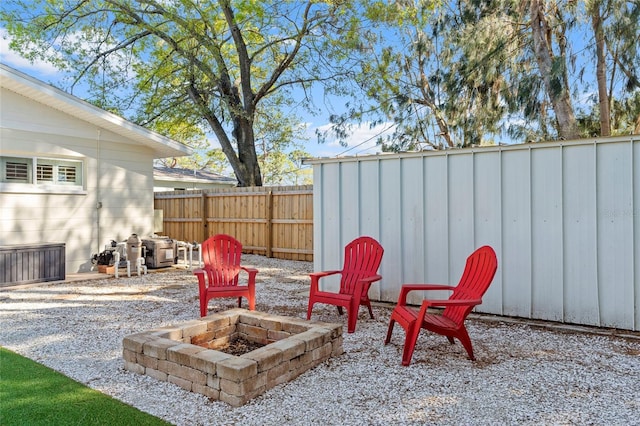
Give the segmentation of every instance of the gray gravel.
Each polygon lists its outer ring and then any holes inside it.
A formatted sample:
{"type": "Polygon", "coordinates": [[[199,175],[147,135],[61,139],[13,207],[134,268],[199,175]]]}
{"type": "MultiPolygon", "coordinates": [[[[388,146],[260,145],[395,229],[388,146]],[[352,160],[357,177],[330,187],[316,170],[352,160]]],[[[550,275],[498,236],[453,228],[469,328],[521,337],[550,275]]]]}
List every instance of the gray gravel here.
{"type": "MultiPolygon", "coordinates": [[[[391,307],[383,305],[374,306],[375,321],[362,309],[355,334],[344,334],[344,354],[237,408],[185,391],[177,386],[123,370],[122,337],[138,332],[195,318],[199,315],[196,277],[183,269],[137,277],[47,284],[0,290],[0,344],[94,388],[176,425],[297,425],[326,424],[357,425],[414,425],[437,424],[482,425],[640,425],[640,341],[636,332],[623,336],[552,329],[537,324],[477,315],[467,321],[478,361],[470,362],[461,344],[450,345],[445,338],[422,331],[411,366],[400,366],[404,331],[397,325],[391,345],[383,346],[391,307]]],[[[259,268],[256,310],[305,318],[309,272],[314,268],[310,262],[283,261],[245,254],[244,264],[259,268]]],[[[339,317],[335,307],[316,305],[312,319],[346,324],[346,316],[339,317]]],[[[218,299],[210,302],[210,312],[234,308],[234,300],[218,299]]]]}

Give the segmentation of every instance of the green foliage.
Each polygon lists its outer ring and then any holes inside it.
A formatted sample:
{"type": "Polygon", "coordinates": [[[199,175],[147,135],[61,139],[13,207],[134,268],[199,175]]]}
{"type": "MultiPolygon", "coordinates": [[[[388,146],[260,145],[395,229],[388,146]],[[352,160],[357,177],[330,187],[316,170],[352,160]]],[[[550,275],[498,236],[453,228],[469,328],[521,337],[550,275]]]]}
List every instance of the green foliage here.
{"type": "Polygon", "coordinates": [[[371,126],[386,123],[391,130],[376,141],[387,151],[454,148],[481,144],[507,136],[522,142],[553,139],[574,132],[576,115],[587,134],[596,131],[586,124],[597,97],[588,96],[588,105],[581,105],[585,92],[595,93],[596,79],[585,70],[594,66],[590,9],[600,6],[607,49],[606,63],[613,134],[638,129],[639,115],[633,116],[634,100],[640,86],[638,41],[640,4],[623,0],[560,3],[555,0],[522,2],[515,0],[440,2],[433,0],[268,2],[255,0],[214,1],[108,0],[5,0],[0,17],[12,38],[11,46],[30,58],[46,59],[71,74],[70,89],[82,81],[91,94],[90,101],[108,110],[115,111],[193,146],[198,154],[188,161],[196,168],[223,166],[218,157],[221,151],[242,185],[261,185],[263,180],[278,181],[277,173],[296,169],[287,161],[303,140],[298,111],[327,112],[334,127],[328,132],[317,132],[320,142],[333,135],[345,146],[354,128],[365,122],[371,126]],[[210,139],[217,139],[222,150],[207,154],[210,139]],[[614,108],[628,108],[629,119],[620,119],[624,114],[614,108]]]}
{"type": "Polygon", "coordinates": [[[0,424],[7,426],[19,425],[42,426],[93,425],[115,425],[119,424],[152,425],[169,425],[169,423],[89,388],[53,370],[10,351],[0,347],[0,424]]]}
{"type": "MultiPolygon", "coordinates": [[[[167,131],[177,124],[186,141],[198,145],[201,133],[213,134],[220,144],[241,185],[262,185],[262,178],[254,140],[256,116],[262,103],[269,102],[269,108],[281,112],[292,103],[289,93],[295,88],[307,90],[318,81],[337,91],[342,90],[340,81],[346,81],[349,67],[350,49],[355,39],[355,10],[350,2],[291,2],[188,0],[163,1],[101,0],[89,1],[35,0],[27,4],[20,0],[6,0],[0,17],[12,38],[12,48],[31,57],[50,61],[73,76],[72,87],[80,81],[87,86],[93,102],[107,109],[119,111],[142,124],[167,131]]],[[[313,107],[308,100],[303,106],[313,107]]]]}
{"type": "MultiPolygon", "coordinates": [[[[357,80],[366,95],[367,102],[353,104],[345,113],[332,117],[336,136],[344,142],[349,138],[350,121],[393,122],[395,131],[379,141],[384,151],[401,151],[428,148],[437,149],[483,144],[488,140],[500,140],[502,135],[524,142],[557,138],[571,125],[573,104],[585,98],[581,91],[595,87],[595,76],[585,74],[586,66],[595,66],[590,22],[583,5],[576,1],[565,5],[555,1],[541,1],[544,25],[549,29],[545,32],[545,47],[550,55],[547,69],[543,68],[534,47],[529,2],[500,0],[489,2],[463,1],[430,8],[419,2],[372,2],[364,14],[372,47],[362,64],[357,80]],[[571,45],[575,42],[584,43],[586,47],[571,45]],[[563,126],[560,119],[570,121],[563,126]]],[[[622,97],[620,105],[625,104],[637,88],[638,42],[640,6],[632,2],[616,0],[608,3],[604,16],[609,50],[610,90],[622,97]],[[621,84],[616,69],[623,71],[626,85],[621,84]]],[[[613,134],[623,130],[619,126],[613,134]]]]}

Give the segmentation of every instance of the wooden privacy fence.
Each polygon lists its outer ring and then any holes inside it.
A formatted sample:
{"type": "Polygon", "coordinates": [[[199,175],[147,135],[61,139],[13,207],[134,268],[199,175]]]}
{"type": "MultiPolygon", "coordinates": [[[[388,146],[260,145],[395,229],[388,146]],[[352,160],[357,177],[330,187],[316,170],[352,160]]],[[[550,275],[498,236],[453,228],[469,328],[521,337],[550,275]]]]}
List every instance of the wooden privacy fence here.
{"type": "Polygon", "coordinates": [[[200,243],[212,235],[223,233],[231,235],[243,243],[244,252],[284,259],[313,261],[313,188],[311,184],[305,186],[259,187],[162,192],[154,194],[154,209],[162,211],[163,223],[162,233],[179,241],[200,243]]]}

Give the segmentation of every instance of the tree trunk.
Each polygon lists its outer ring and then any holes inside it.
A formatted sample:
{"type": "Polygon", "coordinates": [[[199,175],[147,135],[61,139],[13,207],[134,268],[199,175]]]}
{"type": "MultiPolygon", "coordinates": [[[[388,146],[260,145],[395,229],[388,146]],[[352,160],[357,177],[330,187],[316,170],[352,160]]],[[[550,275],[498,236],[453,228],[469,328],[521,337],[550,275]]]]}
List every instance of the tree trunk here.
{"type": "Polygon", "coordinates": [[[239,164],[238,170],[234,169],[237,178],[241,187],[258,186],[262,186],[262,176],[255,148],[253,127],[251,121],[243,117],[239,117],[234,120],[234,128],[233,133],[236,139],[239,164]]]}
{"type": "Polygon", "coordinates": [[[596,73],[598,90],[599,102],[600,130],[601,136],[610,136],[611,120],[609,97],[607,90],[606,65],[605,58],[605,41],[599,2],[594,2],[590,11],[592,22],[592,26],[596,41],[596,57],[597,61],[596,68],[596,73]]]}
{"type": "MultiPolygon", "coordinates": [[[[562,70],[563,75],[554,75],[553,66],[553,58],[551,42],[551,35],[547,40],[547,34],[551,33],[544,14],[543,6],[540,0],[531,0],[530,8],[532,33],[535,55],[546,90],[553,107],[558,125],[559,137],[566,139],[574,139],[578,137],[577,125],[571,102],[569,88],[564,84],[566,72],[566,67],[562,70]]],[[[562,60],[566,62],[566,58],[561,58],[562,60]]]]}

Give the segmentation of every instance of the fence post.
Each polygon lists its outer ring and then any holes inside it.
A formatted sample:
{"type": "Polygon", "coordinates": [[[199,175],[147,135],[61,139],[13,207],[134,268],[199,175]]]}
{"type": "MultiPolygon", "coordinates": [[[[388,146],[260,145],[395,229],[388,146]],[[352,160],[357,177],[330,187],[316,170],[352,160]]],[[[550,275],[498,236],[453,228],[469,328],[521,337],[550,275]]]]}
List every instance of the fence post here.
{"type": "Polygon", "coordinates": [[[272,231],[273,209],[273,192],[268,190],[267,194],[267,198],[266,209],[267,207],[266,216],[266,256],[269,258],[273,257],[272,248],[272,231]]]}
{"type": "Polygon", "coordinates": [[[202,233],[203,237],[201,242],[203,242],[209,237],[208,232],[208,208],[207,195],[204,190],[201,194],[201,200],[202,222],[202,233]]]}

